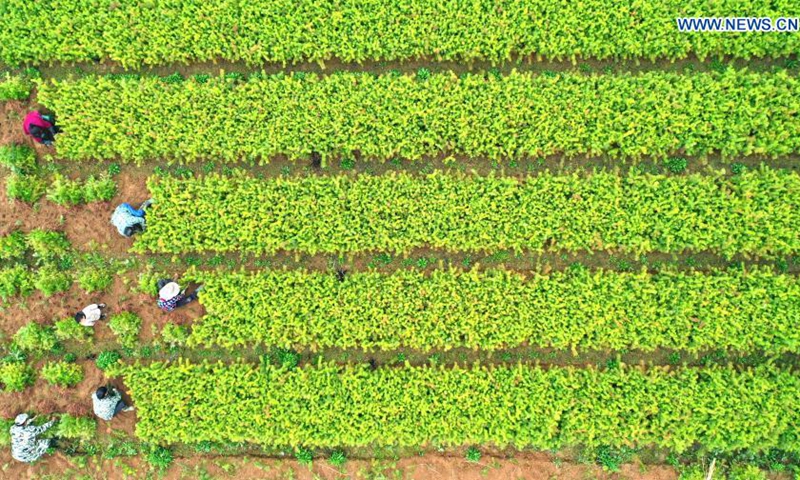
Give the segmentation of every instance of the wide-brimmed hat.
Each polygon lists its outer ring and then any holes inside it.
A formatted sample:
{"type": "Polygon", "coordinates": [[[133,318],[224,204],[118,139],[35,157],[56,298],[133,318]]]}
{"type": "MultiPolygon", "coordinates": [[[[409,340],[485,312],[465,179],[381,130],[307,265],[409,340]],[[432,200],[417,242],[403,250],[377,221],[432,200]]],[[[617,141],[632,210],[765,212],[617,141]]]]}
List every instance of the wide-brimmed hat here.
{"type": "Polygon", "coordinates": [[[175,282],[170,282],[163,286],[159,291],[159,295],[162,300],[169,300],[177,296],[180,292],[180,286],[175,282]]]}
{"type": "Polygon", "coordinates": [[[29,419],[29,415],[26,413],[21,413],[15,417],[15,424],[18,425],[24,425],[27,420],[29,419]]]}

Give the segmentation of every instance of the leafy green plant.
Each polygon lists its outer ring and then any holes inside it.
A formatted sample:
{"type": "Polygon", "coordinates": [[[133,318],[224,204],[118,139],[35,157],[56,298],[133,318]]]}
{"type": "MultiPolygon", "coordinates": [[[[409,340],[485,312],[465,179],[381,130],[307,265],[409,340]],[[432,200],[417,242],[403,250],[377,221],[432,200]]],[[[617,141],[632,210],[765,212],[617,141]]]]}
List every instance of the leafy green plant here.
{"type": "Polygon", "coordinates": [[[479,462],[482,456],[481,451],[477,448],[472,446],[467,449],[465,456],[467,461],[475,463],[479,462]]]}
{"type": "Polygon", "coordinates": [[[596,461],[604,470],[612,472],[619,472],[620,468],[623,463],[629,462],[632,458],[635,450],[625,447],[614,447],[606,445],[601,445],[595,449],[596,461]]]}
{"type": "Polygon", "coordinates": [[[189,330],[184,326],[171,323],[166,323],[161,332],[162,340],[167,344],[173,347],[185,345],[189,337],[189,330]]]}
{"type": "Polygon", "coordinates": [[[328,461],[331,465],[338,468],[343,466],[347,462],[347,458],[344,452],[340,450],[334,450],[331,454],[328,461]]]}
{"type": "Polygon", "coordinates": [[[29,386],[33,384],[36,378],[36,373],[33,367],[25,363],[14,362],[12,363],[4,363],[0,364],[0,385],[2,385],[2,391],[11,392],[18,392],[22,391],[29,386]]]}
{"type": "Polygon", "coordinates": [[[50,263],[61,257],[67,257],[71,252],[71,246],[64,233],[55,231],[37,229],[30,232],[27,236],[28,244],[33,251],[33,255],[40,263],[50,263]]]}
{"type": "Polygon", "coordinates": [[[108,323],[109,328],[115,333],[120,344],[126,348],[132,348],[136,346],[138,342],[138,336],[142,321],[138,316],[130,312],[123,312],[113,316],[108,323]]]}
{"type": "Polygon", "coordinates": [[[142,293],[154,297],[158,297],[158,292],[157,283],[160,279],[168,277],[163,274],[163,273],[155,271],[151,268],[147,268],[141,272],[138,277],[138,286],[137,290],[142,293]]]}
{"type": "Polygon", "coordinates": [[[301,447],[295,450],[295,458],[297,459],[298,463],[302,465],[311,466],[313,462],[313,452],[309,449],[301,447]]]}
{"type": "Polygon", "coordinates": [[[0,101],[15,100],[24,100],[29,97],[32,87],[31,82],[23,76],[19,75],[13,75],[9,72],[6,72],[0,76],[0,101]]]}
{"type": "Polygon", "coordinates": [[[91,293],[105,291],[113,282],[114,277],[112,272],[107,268],[102,267],[95,265],[89,265],[84,268],[78,273],[77,278],[78,283],[81,289],[88,293],[91,293]]]}
{"type": "Polygon", "coordinates": [[[13,338],[16,345],[24,351],[39,354],[45,353],[55,350],[58,344],[58,340],[52,327],[48,326],[44,326],[34,322],[30,322],[18,329],[13,338]]]}
{"type": "Polygon", "coordinates": [[[34,175],[25,175],[13,173],[6,177],[6,190],[8,198],[14,200],[19,200],[26,203],[34,203],[40,199],[47,189],[45,181],[34,175]]]}
{"type": "Polygon", "coordinates": [[[5,301],[16,295],[27,296],[34,290],[33,275],[24,265],[16,265],[12,267],[0,269],[0,297],[5,301]]]}
{"type": "Polygon", "coordinates": [[[96,364],[99,369],[105,371],[112,367],[116,366],[119,362],[121,358],[120,354],[114,351],[104,351],[97,355],[96,364]]]}
{"type": "Polygon", "coordinates": [[[13,174],[26,175],[35,173],[38,169],[35,151],[31,148],[25,145],[6,145],[0,147],[0,165],[10,169],[13,174]]]}
{"type": "Polygon", "coordinates": [[[73,206],[83,203],[88,203],[102,201],[109,201],[116,195],[117,187],[115,181],[109,177],[105,176],[98,178],[91,176],[82,183],[77,180],[71,180],[61,174],[56,173],[47,196],[49,200],[59,205],[73,206]]]}
{"type": "Polygon", "coordinates": [[[683,173],[688,166],[688,162],[686,158],[680,157],[669,157],[664,163],[668,171],[675,174],[683,173]]]}
{"type": "Polygon", "coordinates": [[[0,260],[19,260],[25,257],[28,247],[23,233],[18,230],[7,235],[0,237],[0,260]]]}
{"type": "Polygon", "coordinates": [[[47,194],[47,199],[58,205],[67,206],[72,206],[77,205],[83,202],[83,194],[82,187],[78,181],[70,179],[59,173],[55,173],[53,182],[51,184],[47,194]]]}
{"type": "Polygon", "coordinates": [[[11,446],[11,440],[10,429],[14,424],[14,419],[6,419],[0,418],[0,447],[5,448],[11,446]]]}
{"type": "Polygon", "coordinates": [[[123,456],[134,456],[139,454],[139,448],[135,442],[127,440],[118,440],[114,439],[106,445],[102,455],[104,459],[112,459],[123,456]]]}
{"type": "Polygon", "coordinates": [[[276,357],[279,363],[285,368],[289,369],[293,369],[297,367],[301,358],[299,354],[293,350],[286,348],[280,348],[276,350],[276,357]]]}
{"type": "Polygon", "coordinates": [[[159,446],[154,446],[147,455],[146,460],[151,466],[165,471],[173,462],[173,454],[171,450],[165,447],[159,446]]]}
{"type": "Polygon", "coordinates": [[[74,318],[65,318],[55,322],[54,327],[54,332],[57,339],[63,341],[72,340],[82,342],[90,340],[93,336],[95,330],[80,325],[74,318]]]}
{"type": "Polygon", "coordinates": [[[114,198],[117,192],[117,184],[112,178],[105,176],[98,177],[90,176],[86,180],[83,186],[83,199],[85,203],[98,202],[104,202],[109,201],[114,198]]]}
{"type": "Polygon", "coordinates": [[[69,289],[72,284],[72,278],[69,273],[60,271],[55,267],[51,265],[45,265],[35,272],[33,284],[45,297],[49,297],[57,293],[63,292],[69,289]]]}
{"type": "Polygon", "coordinates": [[[745,465],[737,464],[731,468],[727,476],[728,480],[768,480],[769,477],[755,465],[745,465]]]}
{"type": "Polygon", "coordinates": [[[43,379],[52,384],[62,387],[70,387],[82,382],[84,375],[83,368],[77,364],[65,362],[47,362],[42,368],[40,375],[43,379]]]}
{"type": "Polygon", "coordinates": [[[87,417],[77,417],[67,414],[61,414],[55,429],[55,435],[60,438],[79,440],[85,442],[92,440],[95,436],[96,430],[96,422],[93,418],[87,417]]]}

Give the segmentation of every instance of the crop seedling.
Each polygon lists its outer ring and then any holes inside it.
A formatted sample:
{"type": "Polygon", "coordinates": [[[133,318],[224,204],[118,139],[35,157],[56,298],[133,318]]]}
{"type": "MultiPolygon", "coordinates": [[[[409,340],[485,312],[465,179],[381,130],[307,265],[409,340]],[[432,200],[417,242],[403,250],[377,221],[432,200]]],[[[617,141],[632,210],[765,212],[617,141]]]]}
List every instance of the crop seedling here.
{"type": "Polygon", "coordinates": [[[47,189],[47,185],[46,181],[34,175],[25,175],[13,173],[6,177],[6,190],[8,198],[12,200],[18,200],[27,203],[32,204],[38,201],[45,193],[47,189]]]}
{"type": "Polygon", "coordinates": [[[121,358],[120,354],[114,351],[103,351],[98,355],[96,359],[96,363],[97,367],[101,370],[107,370],[112,367],[116,366],[119,362],[121,358]]]}
{"type": "Polygon", "coordinates": [[[114,332],[121,346],[125,348],[133,348],[137,345],[139,332],[142,321],[137,315],[129,312],[123,312],[112,317],[108,323],[109,328],[114,332]]]}
{"type": "Polygon", "coordinates": [[[615,447],[604,445],[597,447],[595,453],[597,463],[602,466],[603,470],[611,472],[619,472],[620,468],[622,464],[630,461],[635,453],[635,450],[627,447],[615,447]]]}
{"type": "Polygon", "coordinates": [[[28,249],[24,234],[18,230],[7,235],[0,237],[0,260],[20,260],[24,258],[28,249]]]}
{"type": "Polygon", "coordinates": [[[83,380],[84,374],[83,370],[81,366],[73,363],[61,362],[49,362],[43,366],[40,374],[41,378],[52,384],[62,387],[71,387],[79,383],[83,380]]]}
{"type": "Polygon", "coordinates": [[[147,462],[153,467],[163,471],[169,468],[173,461],[173,454],[171,450],[165,447],[159,446],[155,446],[151,448],[146,457],[147,462]]]}
{"type": "Polygon", "coordinates": [[[35,272],[33,284],[46,298],[58,293],[64,292],[69,289],[72,284],[72,279],[69,273],[60,271],[55,267],[51,265],[45,265],[35,272]]]}
{"type": "Polygon", "coordinates": [[[313,462],[313,454],[311,450],[306,448],[300,447],[295,452],[295,457],[300,465],[311,466],[313,462]]]}
{"type": "Polygon", "coordinates": [[[0,165],[1,165],[11,170],[11,172],[20,175],[30,175],[35,173],[38,169],[35,151],[30,147],[23,145],[6,145],[0,147],[0,165]]]}
{"type": "Polygon", "coordinates": [[[677,174],[683,173],[686,169],[688,165],[687,159],[680,157],[671,157],[666,160],[664,164],[668,171],[672,173],[677,174]]]}
{"type": "Polygon", "coordinates": [[[347,462],[347,458],[344,452],[340,450],[336,450],[331,453],[328,462],[333,466],[339,468],[343,466],[347,462]]]}
{"type": "Polygon", "coordinates": [[[38,230],[33,230],[27,236],[28,243],[33,252],[33,255],[37,260],[39,264],[51,263],[57,259],[68,256],[71,252],[71,246],[67,238],[63,233],[54,231],[38,230]]]}
{"type": "Polygon", "coordinates": [[[93,418],[87,417],[77,417],[66,414],[62,414],[56,426],[55,433],[58,438],[73,439],[83,442],[87,442],[91,440],[95,437],[96,427],[96,422],[93,418]]]}
{"type": "Polygon", "coordinates": [[[13,338],[15,344],[24,351],[40,355],[55,350],[58,344],[58,340],[52,327],[44,326],[34,322],[30,322],[17,330],[13,338]]]}
{"type": "Polygon", "coordinates": [[[472,446],[467,449],[465,456],[465,459],[470,462],[476,463],[480,461],[482,456],[481,452],[477,447],[472,446]]]}
{"type": "Polygon", "coordinates": [[[9,72],[6,72],[0,76],[0,101],[17,100],[26,100],[30,95],[32,84],[28,79],[20,75],[13,75],[9,72]]]}
{"type": "Polygon", "coordinates": [[[36,373],[35,369],[26,363],[15,362],[13,363],[0,363],[0,383],[1,391],[10,392],[18,392],[22,391],[29,386],[33,384],[36,378],[36,373]]]}

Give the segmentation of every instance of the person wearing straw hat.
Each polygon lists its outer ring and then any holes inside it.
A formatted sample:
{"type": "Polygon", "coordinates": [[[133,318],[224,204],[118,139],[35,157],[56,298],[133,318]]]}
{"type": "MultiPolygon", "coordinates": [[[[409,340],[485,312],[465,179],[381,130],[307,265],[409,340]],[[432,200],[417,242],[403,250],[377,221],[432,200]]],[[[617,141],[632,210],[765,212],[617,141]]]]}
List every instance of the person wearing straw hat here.
{"type": "Polygon", "coordinates": [[[37,460],[46,453],[52,442],[52,439],[39,439],[38,436],[51,428],[54,424],[56,420],[52,419],[41,426],[32,425],[33,418],[29,417],[27,413],[21,413],[15,419],[13,424],[10,429],[11,441],[11,452],[12,458],[21,462],[30,463],[37,460]]]}
{"type": "Polygon", "coordinates": [[[162,279],[157,284],[159,291],[159,296],[158,305],[164,312],[170,312],[178,308],[188,304],[197,299],[199,293],[202,289],[202,286],[190,295],[185,295],[185,291],[174,281],[166,279],[162,279]]]}

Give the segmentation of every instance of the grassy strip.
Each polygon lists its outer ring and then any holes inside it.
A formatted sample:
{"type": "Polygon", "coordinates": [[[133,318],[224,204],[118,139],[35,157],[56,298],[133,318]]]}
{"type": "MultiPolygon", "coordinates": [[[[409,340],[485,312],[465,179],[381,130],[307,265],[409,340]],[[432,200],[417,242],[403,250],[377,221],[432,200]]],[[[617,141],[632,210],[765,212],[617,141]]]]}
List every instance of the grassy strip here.
{"type": "Polygon", "coordinates": [[[462,347],[493,350],[528,345],[559,349],[630,350],[652,351],[658,348],[694,351],[722,348],[741,351],[796,352],[800,346],[800,334],[788,319],[800,317],[800,284],[795,276],[779,275],[767,270],[718,272],[711,274],[664,272],[657,275],[588,270],[579,267],[563,272],[526,277],[499,269],[482,272],[435,271],[428,275],[404,269],[389,275],[370,272],[347,274],[342,282],[333,274],[290,271],[252,274],[202,272],[191,276],[205,285],[200,298],[208,314],[194,324],[189,343],[232,347],[262,344],[267,346],[383,350],[409,348],[424,351],[462,347]]]}
{"type": "Polygon", "coordinates": [[[86,77],[76,80],[55,81],[40,86],[38,101],[57,112],[64,132],[58,139],[59,156],[74,159],[119,159],[138,162],[155,158],[172,158],[189,161],[207,158],[268,161],[271,156],[286,155],[292,159],[305,158],[314,149],[324,157],[351,155],[356,150],[368,158],[384,160],[399,157],[415,160],[443,152],[495,160],[552,155],[607,155],[613,158],[662,157],[676,152],[700,156],[719,151],[724,157],[757,154],[776,156],[800,152],[800,124],[795,116],[800,108],[800,80],[786,73],[754,73],[729,69],[722,73],[679,74],[662,72],[587,76],[575,73],[541,75],[513,72],[509,75],[430,73],[422,71],[416,76],[387,74],[343,73],[322,77],[312,74],[253,75],[246,82],[238,76],[194,78],[180,82],[180,77],[86,77]]]}
{"type": "Polygon", "coordinates": [[[728,55],[744,58],[795,54],[800,48],[800,40],[792,34],[712,34],[679,32],[675,17],[711,16],[798,17],[800,8],[793,0],[756,0],[749,2],[745,13],[739,0],[727,0],[713,3],[703,0],[662,0],[655,2],[600,0],[554,3],[548,0],[479,0],[467,3],[426,0],[321,1],[298,4],[290,0],[263,2],[232,2],[221,0],[190,0],[146,4],[130,0],[28,2],[24,0],[7,0],[0,12],[0,58],[7,63],[98,60],[109,59],[130,66],[222,59],[249,63],[315,61],[337,58],[349,62],[414,59],[422,56],[461,61],[479,60],[502,61],[517,55],[537,54],[552,58],[588,57],[605,58],[681,58],[693,53],[699,56],[728,55]]]}
{"type": "Polygon", "coordinates": [[[497,444],[550,449],[573,445],[654,445],[682,451],[697,443],[711,450],[780,448],[796,452],[800,447],[795,426],[800,419],[794,406],[800,399],[800,376],[768,366],[738,371],[730,367],[699,369],[651,369],[646,372],[627,368],[607,370],[560,368],[543,369],[529,366],[487,368],[480,367],[376,369],[327,365],[291,370],[248,364],[178,364],[131,365],[120,369],[137,408],[137,437],[154,442],[249,442],[267,445],[303,445],[309,447],[363,446],[372,444],[413,445],[497,444]]]}
{"type": "Polygon", "coordinates": [[[575,251],[608,250],[643,253],[650,252],[714,251],[729,256],[740,253],[768,256],[800,252],[798,197],[800,193],[800,175],[765,168],[728,178],[718,175],[671,176],[632,174],[623,177],[612,172],[598,172],[588,176],[543,174],[525,179],[434,174],[422,178],[401,174],[378,176],[346,176],[260,179],[239,175],[228,177],[213,175],[194,179],[152,178],[148,185],[156,203],[148,213],[148,228],[135,245],[135,250],[164,253],[213,252],[273,253],[282,250],[311,253],[405,252],[424,246],[446,250],[470,251],[525,250],[575,251]]]}

